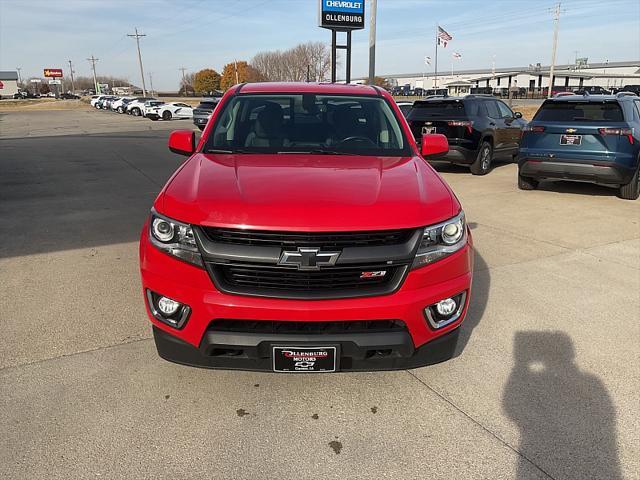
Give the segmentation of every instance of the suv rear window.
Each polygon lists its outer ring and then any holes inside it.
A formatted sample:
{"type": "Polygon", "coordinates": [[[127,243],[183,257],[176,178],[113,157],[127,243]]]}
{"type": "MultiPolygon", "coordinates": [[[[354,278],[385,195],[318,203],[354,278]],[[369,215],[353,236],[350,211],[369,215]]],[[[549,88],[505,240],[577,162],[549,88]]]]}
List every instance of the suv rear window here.
{"type": "Polygon", "coordinates": [[[217,102],[211,101],[212,102],[206,101],[201,101],[199,105],[195,108],[214,110],[217,104],[217,102]]]}
{"type": "Polygon", "coordinates": [[[410,120],[423,120],[429,118],[435,117],[458,118],[467,116],[464,103],[459,101],[415,101],[407,118],[410,120]]]}
{"type": "Polygon", "coordinates": [[[535,116],[533,120],[540,121],[563,122],[581,121],[588,122],[622,122],[624,119],[622,110],[617,102],[570,102],[545,102],[535,116]]]}

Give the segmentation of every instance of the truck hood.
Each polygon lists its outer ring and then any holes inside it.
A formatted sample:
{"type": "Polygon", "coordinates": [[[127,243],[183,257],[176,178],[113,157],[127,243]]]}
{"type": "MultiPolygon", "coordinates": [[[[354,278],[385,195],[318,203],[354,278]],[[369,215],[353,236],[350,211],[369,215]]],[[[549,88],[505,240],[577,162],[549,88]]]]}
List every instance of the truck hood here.
{"type": "Polygon", "coordinates": [[[375,230],[416,227],[439,222],[456,214],[461,207],[442,179],[424,160],[418,157],[386,157],[292,154],[204,154],[196,153],[174,175],[156,201],[155,210],[177,220],[199,225],[268,230],[328,231],[375,230]]]}

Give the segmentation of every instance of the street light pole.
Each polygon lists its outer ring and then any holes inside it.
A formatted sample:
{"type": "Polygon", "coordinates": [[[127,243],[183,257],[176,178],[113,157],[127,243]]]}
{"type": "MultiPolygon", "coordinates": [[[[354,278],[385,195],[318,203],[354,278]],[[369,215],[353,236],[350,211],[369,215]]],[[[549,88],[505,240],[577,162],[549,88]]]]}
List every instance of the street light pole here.
{"type": "Polygon", "coordinates": [[[375,55],[376,33],[377,2],[377,0],[370,0],[370,18],[369,41],[369,84],[374,86],[375,70],[375,55]]]}

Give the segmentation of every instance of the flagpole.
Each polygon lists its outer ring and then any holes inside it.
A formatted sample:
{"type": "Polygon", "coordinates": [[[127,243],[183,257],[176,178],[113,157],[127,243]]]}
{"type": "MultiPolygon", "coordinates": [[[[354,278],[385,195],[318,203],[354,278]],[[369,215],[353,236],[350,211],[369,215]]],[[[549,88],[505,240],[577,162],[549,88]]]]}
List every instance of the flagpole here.
{"type": "Polygon", "coordinates": [[[436,40],[435,57],[435,71],[434,84],[434,88],[437,89],[438,87],[438,48],[439,44],[438,31],[439,24],[437,22],[436,27],[436,35],[435,42],[436,40]]]}

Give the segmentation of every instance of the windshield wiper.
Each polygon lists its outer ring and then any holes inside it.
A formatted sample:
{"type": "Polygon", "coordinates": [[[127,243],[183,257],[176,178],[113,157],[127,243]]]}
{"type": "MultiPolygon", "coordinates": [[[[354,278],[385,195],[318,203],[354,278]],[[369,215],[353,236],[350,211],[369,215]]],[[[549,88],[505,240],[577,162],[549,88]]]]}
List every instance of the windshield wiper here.
{"type": "Polygon", "coordinates": [[[280,154],[302,154],[323,155],[359,155],[356,153],[351,153],[332,150],[322,149],[310,149],[312,150],[296,151],[279,151],[275,153],[280,154]]]}
{"type": "Polygon", "coordinates": [[[229,154],[240,153],[240,154],[245,153],[249,153],[244,150],[240,149],[226,150],[228,149],[209,149],[204,152],[205,153],[209,154],[210,153],[229,154]]]}

